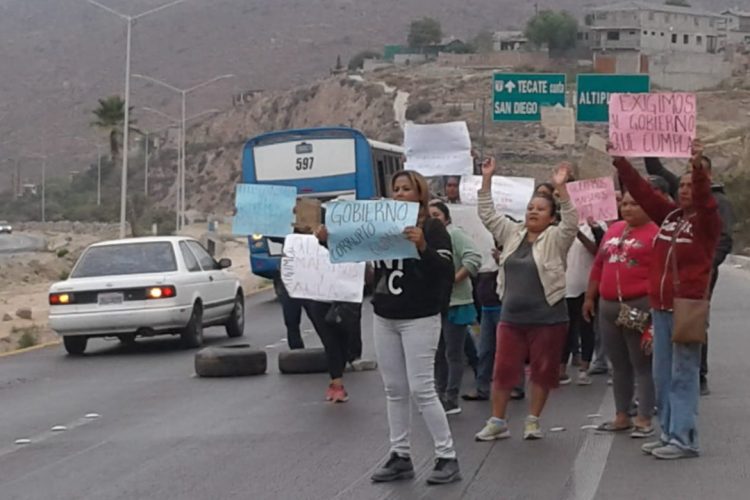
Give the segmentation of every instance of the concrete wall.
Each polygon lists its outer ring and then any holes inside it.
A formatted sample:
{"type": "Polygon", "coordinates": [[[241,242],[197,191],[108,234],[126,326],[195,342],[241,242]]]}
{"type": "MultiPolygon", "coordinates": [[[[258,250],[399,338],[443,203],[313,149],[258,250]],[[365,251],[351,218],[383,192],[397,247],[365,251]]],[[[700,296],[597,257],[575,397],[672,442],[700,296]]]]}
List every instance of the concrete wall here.
{"type": "Polygon", "coordinates": [[[731,76],[732,70],[732,64],[724,59],[722,55],[708,54],[698,54],[672,53],[671,54],[653,55],[649,57],[649,72],[652,83],[662,88],[683,91],[696,91],[714,87],[731,76]]]}
{"type": "Polygon", "coordinates": [[[403,65],[424,63],[428,60],[428,56],[424,54],[396,54],[394,57],[394,63],[397,65],[403,65]]]}
{"type": "Polygon", "coordinates": [[[438,64],[442,66],[474,68],[487,68],[491,69],[505,67],[533,67],[538,70],[548,69],[550,66],[550,59],[547,52],[517,52],[510,51],[484,54],[458,54],[440,53],[438,59],[438,64]]]}
{"type": "Polygon", "coordinates": [[[393,66],[393,63],[389,61],[384,61],[380,59],[365,59],[363,62],[363,72],[369,72],[384,68],[393,66]]]}
{"type": "Polygon", "coordinates": [[[594,53],[594,70],[598,73],[631,74],[645,73],[647,69],[647,65],[643,56],[638,51],[625,51],[619,52],[594,53]]]}

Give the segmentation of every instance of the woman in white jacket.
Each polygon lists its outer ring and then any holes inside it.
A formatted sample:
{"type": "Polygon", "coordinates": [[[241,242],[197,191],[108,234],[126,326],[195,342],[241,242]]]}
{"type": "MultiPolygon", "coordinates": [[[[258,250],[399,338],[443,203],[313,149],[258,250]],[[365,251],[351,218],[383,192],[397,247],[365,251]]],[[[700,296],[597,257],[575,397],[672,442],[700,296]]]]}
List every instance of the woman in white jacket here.
{"type": "Polygon", "coordinates": [[[559,225],[554,225],[557,215],[555,198],[543,193],[535,193],[527,207],[525,222],[516,223],[496,211],[491,192],[492,177],[495,171],[495,161],[491,157],[482,164],[483,183],[479,193],[478,211],[481,220],[503,250],[499,263],[498,282],[498,294],[503,304],[499,327],[493,380],[492,403],[492,416],[475,438],[479,441],[488,441],[510,437],[510,433],[506,419],[506,409],[512,390],[518,383],[525,359],[530,358],[531,375],[530,379],[531,391],[529,414],[525,421],[524,439],[541,439],[542,435],[539,419],[551,389],[559,387],[559,364],[567,337],[568,315],[565,299],[565,269],[567,254],[578,232],[578,216],[566,189],[566,183],[570,176],[570,166],[564,163],[556,169],[552,178],[561,210],[559,225]]]}

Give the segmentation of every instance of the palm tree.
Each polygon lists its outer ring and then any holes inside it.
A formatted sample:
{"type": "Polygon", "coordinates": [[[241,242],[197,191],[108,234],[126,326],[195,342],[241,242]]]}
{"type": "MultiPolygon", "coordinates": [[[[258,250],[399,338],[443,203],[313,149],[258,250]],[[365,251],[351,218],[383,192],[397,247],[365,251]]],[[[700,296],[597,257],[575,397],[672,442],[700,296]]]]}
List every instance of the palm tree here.
{"type": "MultiPolygon", "coordinates": [[[[91,125],[103,131],[107,132],[109,136],[111,158],[113,165],[120,152],[120,141],[124,119],[125,101],[119,96],[115,95],[102,99],[98,99],[99,107],[92,111],[96,118],[91,125]]],[[[136,122],[130,118],[131,130],[137,131],[137,129],[133,129],[132,124],[136,122]]],[[[132,106],[130,110],[132,113],[132,106]]]]}

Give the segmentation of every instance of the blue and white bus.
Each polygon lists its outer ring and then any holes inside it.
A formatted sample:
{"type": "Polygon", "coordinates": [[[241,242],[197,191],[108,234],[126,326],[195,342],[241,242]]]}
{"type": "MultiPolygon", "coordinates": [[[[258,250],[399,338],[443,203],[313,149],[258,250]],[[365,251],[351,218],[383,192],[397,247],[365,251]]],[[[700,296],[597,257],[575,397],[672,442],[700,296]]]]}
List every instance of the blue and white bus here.
{"type": "MultiPolygon", "coordinates": [[[[342,127],[329,127],[280,131],[263,134],[247,141],[243,149],[242,160],[242,183],[294,186],[300,197],[314,197],[324,202],[335,198],[368,199],[387,197],[391,177],[396,172],[403,169],[403,147],[397,146],[368,139],[358,130],[342,127]]],[[[249,239],[251,268],[254,274],[269,279],[274,279],[278,277],[283,238],[268,238],[261,235],[252,235],[249,239]]]]}

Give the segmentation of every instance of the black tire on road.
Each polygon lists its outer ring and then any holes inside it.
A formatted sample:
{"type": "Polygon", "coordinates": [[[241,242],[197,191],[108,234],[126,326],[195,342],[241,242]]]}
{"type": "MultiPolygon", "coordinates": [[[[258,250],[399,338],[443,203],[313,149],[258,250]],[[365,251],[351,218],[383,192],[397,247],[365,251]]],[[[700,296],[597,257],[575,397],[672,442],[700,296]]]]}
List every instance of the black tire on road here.
{"type": "Polygon", "coordinates": [[[196,302],[193,307],[193,310],[189,321],[185,328],[181,330],[180,335],[182,343],[185,348],[197,348],[203,345],[203,329],[202,320],[203,322],[202,306],[200,302],[196,302]]]}
{"type": "Polygon", "coordinates": [[[82,355],[85,351],[87,346],[88,337],[82,336],[63,336],[63,342],[65,349],[69,355],[74,356],[78,356],[82,355]]]}
{"type": "Polygon", "coordinates": [[[201,377],[231,377],[248,376],[264,374],[267,369],[267,355],[265,351],[252,349],[249,345],[241,345],[208,347],[196,353],[194,362],[196,374],[201,377]]]}
{"type": "Polygon", "coordinates": [[[278,360],[279,369],[282,374],[288,374],[328,373],[327,357],[323,348],[311,348],[309,349],[298,349],[279,353],[278,360]]]}
{"type": "Polygon", "coordinates": [[[241,292],[238,292],[231,315],[228,321],[225,325],[226,331],[229,338],[235,338],[242,337],[244,333],[245,318],[244,317],[245,312],[244,303],[244,297],[241,292]]]}

